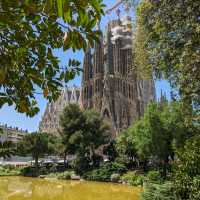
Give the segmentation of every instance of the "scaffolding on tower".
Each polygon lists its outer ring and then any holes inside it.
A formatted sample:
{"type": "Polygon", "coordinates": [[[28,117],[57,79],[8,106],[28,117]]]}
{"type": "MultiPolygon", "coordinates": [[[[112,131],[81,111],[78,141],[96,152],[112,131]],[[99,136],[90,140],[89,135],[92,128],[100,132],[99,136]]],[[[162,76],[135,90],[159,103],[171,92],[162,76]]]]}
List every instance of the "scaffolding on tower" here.
{"type": "Polygon", "coordinates": [[[111,30],[112,35],[111,40],[111,41],[113,45],[115,44],[117,40],[121,40],[123,41],[123,45],[122,49],[124,50],[131,49],[132,47],[132,25],[131,18],[129,15],[130,5],[127,3],[129,2],[124,0],[120,0],[110,8],[104,12],[109,16],[112,12],[112,11],[116,10],[116,13],[120,22],[117,26],[114,26],[111,30]],[[121,10],[120,12],[119,6],[120,6],[123,5],[125,9],[125,13],[127,13],[121,17],[120,16],[121,10]]]}

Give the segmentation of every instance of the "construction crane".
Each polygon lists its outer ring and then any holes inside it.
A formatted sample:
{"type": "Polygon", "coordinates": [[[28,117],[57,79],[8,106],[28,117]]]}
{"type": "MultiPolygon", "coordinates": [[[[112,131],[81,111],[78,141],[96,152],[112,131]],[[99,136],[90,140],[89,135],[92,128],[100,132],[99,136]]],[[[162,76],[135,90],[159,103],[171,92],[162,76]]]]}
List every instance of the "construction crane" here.
{"type": "Polygon", "coordinates": [[[105,11],[106,14],[110,14],[113,10],[120,6],[123,2],[123,0],[119,0],[113,7],[105,11]]]}
{"type": "MultiPolygon", "coordinates": [[[[122,4],[124,4],[126,12],[127,11],[128,12],[130,8],[136,8],[137,4],[138,6],[139,0],[135,0],[128,2],[130,1],[124,0],[119,0],[114,6],[104,12],[107,14],[111,14],[110,13],[117,8],[122,4]]],[[[117,11],[119,14],[119,9],[117,11]]]]}

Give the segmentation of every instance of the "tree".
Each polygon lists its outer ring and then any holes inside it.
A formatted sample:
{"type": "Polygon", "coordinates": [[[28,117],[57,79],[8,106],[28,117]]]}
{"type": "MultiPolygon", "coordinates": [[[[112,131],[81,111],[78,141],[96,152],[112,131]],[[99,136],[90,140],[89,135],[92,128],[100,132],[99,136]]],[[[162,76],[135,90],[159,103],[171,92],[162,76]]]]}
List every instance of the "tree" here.
{"type": "Polygon", "coordinates": [[[153,70],[159,79],[162,77],[169,80],[174,89],[178,89],[179,94],[185,103],[196,107],[196,109],[200,109],[200,75],[199,64],[200,60],[199,53],[200,40],[199,17],[200,4],[198,0],[176,0],[178,1],[168,0],[157,1],[151,0],[142,0],[139,6],[137,14],[137,24],[136,39],[135,43],[137,51],[135,51],[137,67],[143,70],[144,67],[151,71],[153,70]]]}
{"type": "Polygon", "coordinates": [[[68,66],[60,67],[58,57],[54,54],[53,49],[63,48],[64,52],[69,49],[77,50],[86,49],[88,45],[92,46],[94,41],[98,40],[100,32],[94,28],[100,20],[103,13],[103,7],[102,0],[50,0],[32,0],[20,1],[16,0],[8,1],[0,1],[0,21],[1,26],[0,37],[0,53],[1,57],[0,62],[0,108],[5,104],[11,105],[15,104],[15,108],[18,112],[25,113],[29,116],[34,116],[39,110],[36,99],[36,94],[41,94],[50,101],[58,99],[63,82],[67,83],[69,80],[73,79],[76,74],[80,72],[79,61],[70,59],[68,66]]]}
{"type": "Polygon", "coordinates": [[[36,172],[38,172],[39,166],[39,165],[38,161],[40,157],[44,156],[44,155],[49,153],[53,151],[52,150],[48,134],[42,133],[32,133],[24,136],[22,140],[18,143],[18,152],[23,155],[27,155],[28,154],[32,155],[33,159],[35,160],[35,164],[36,172]]]}
{"type": "Polygon", "coordinates": [[[112,162],[117,158],[118,154],[118,153],[116,149],[116,140],[112,140],[111,142],[103,147],[103,154],[107,156],[108,156],[108,160],[112,162]]]}
{"type": "MultiPolygon", "coordinates": [[[[84,111],[80,110],[79,106],[75,104],[70,104],[65,108],[63,113],[60,119],[61,129],[60,133],[62,138],[63,143],[65,146],[65,151],[66,155],[69,154],[74,154],[78,157],[75,163],[79,163],[85,159],[85,161],[89,160],[92,167],[96,164],[96,155],[95,151],[102,145],[109,143],[109,136],[111,135],[109,131],[110,130],[98,113],[92,110],[86,110],[84,111]]],[[[81,169],[78,171],[81,172],[81,169]]],[[[86,166],[86,164],[83,165],[86,166]]],[[[88,169],[88,164],[87,167],[88,169]]]]}
{"type": "Polygon", "coordinates": [[[158,108],[157,104],[153,104],[148,107],[148,108],[144,115],[144,118],[137,122],[134,126],[132,130],[133,131],[136,148],[139,155],[141,159],[145,161],[153,156],[158,158],[159,162],[164,162],[164,163],[168,162],[168,158],[171,153],[171,146],[170,146],[172,141],[171,138],[171,132],[169,135],[164,129],[164,127],[159,115],[160,111],[158,108]]]}
{"type": "Polygon", "coordinates": [[[169,158],[174,159],[174,148],[181,148],[184,144],[187,139],[192,136],[191,130],[188,130],[184,123],[184,116],[182,112],[181,107],[179,102],[175,102],[169,103],[165,102],[163,103],[151,103],[148,107],[145,113],[143,118],[136,122],[130,129],[131,133],[132,132],[135,145],[137,152],[141,159],[145,160],[150,158],[155,160],[162,166],[163,172],[163,177],[166,178],[167,167],[169,163],[169,158]]]}
{"type": "Polygon", "coordinates": [[[176,166],[173,176],[174,174],[174,187],[177,198],[180,199],[196,200],[200,199],[200,192],[199,194],[200,188],[200,135],[198,134],[197,134],[186,142],[185,146],[181,149],[178,150],[177,155],[178,156],[177,167],[176,166]]]}
{"type": "Polygon", "coordinates": [[[51,135],[50,138],[51,138],[51,142],[50,143],[52,147],[50,148],[54,150],[53,151],[54,154],[64,158],[64,166],[67,167],[66,159],[66,155],[65,150],[66,149],[61,137],[59,135],[55,136],[51,135]]]}
{"type": "Polygon", "coordinates": [[[115,145],[117,153],[118,153],[118,158],[116,159],[119,163],[119,161],[125,162],[126,166],[127,164],[129,168],[135,167],[134,164],[137,165],[135,162],[137,162],[137,157],[138,159],[136,148],[135,150],[135,145],[133,141],[134,141],[133,136],[129,130],[129,129],[123,131],[122,132],[116,139],[116,145],[115,145]]]}
{"type": "Polygon", "coordinates": [[[83,116],[84,114],[86,120],[85,127],[85,134],[83,139],[83,143],[85,143],[85,147],[84,148],[88,150],[89,153],[90,151],[90,159],[92,163],[92,166],[95,162],[95,150],[102,146],[103,145],[108,144],[111,138],[111,134],[109,125],[105,123],[99,113],[94,110],[86,110],[83,112],[83,116]]]}
{"type": "Polygon", "coordinates": [[[144,189],[141,195],[141,200],[176,200],[174,193],[174,191],[173,184],[170,182],[165,182],[161,184],[152,183],[148,183],[144,189]]]}
{"type": "Polygon", "coordinates": [[[73,154],[78,147],[78,146],[74,141],[73,137],[75,136],[73,135],[77,135],[81,132],[79,131],[83,131],[84,127],[85,120],[81,110],[80,109],[78,105],[74,104],[69,104],[71,105],[66,106],[61,116],[60,115],[60,120],[61,128],[60,133],[62,140],[63,145],[64,143],[64,161],[66,164],[66,158],[67,154],[73,154]]]}
{"type": "Polygon", "coordinates": [[[9,141],[3,141],[1,138],[4,134],[4,132],[2,128],[0,128],[0,157],[1,159],[1,157],[5,159],[6,158],[8,158],[15,154],[15,146],[13,142],[9,141]]]}
{"type": "Polygon", "coordinates": [[[11,141],[0,141],[0,157],[5,158],[3,159],[11,157],[11,155],[14,155],[15,154],[15,150],[14,145],[11,141]]]}

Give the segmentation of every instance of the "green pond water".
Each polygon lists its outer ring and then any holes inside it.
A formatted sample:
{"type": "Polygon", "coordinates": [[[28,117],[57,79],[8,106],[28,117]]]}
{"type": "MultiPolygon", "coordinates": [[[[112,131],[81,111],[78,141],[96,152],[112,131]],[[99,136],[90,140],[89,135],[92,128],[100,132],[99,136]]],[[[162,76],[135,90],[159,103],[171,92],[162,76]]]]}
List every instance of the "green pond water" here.
{"type": "Polygon", "coordinates": [[[136,187],[132,187],[116,184],[102,183],[79,181],[81,182],[75,181],[63,181],[48,179],[27,178],[21,177],[0,177],[0,200],[139,200],[139,194],[141,189],[136,187]]]}

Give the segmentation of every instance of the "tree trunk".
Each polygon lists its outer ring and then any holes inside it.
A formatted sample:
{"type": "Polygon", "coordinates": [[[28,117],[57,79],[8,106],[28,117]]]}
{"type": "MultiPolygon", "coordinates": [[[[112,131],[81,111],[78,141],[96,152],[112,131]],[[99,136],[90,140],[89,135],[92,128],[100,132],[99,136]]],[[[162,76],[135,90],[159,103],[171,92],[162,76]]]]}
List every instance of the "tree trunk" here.
{"type": "Polygon", "coordinates": [[[93,145],[91,145],[90,150],[90,159],[93,167],[94,163],[94,157],[95,153],[94,150],[93,145]]]}
{"type": "Polygon", "coordinates": [[[38,176],[39,172],[39,165],[38,160],[38,156],[35,156],[35,166],[36,172],[36,176],[38,176]]]}
{"type": "Polygon", "coordinates": [[[167,156],[164,161],[163,164],[163,175],[164,181],[166,179],[167,175],[167,169],[168,163],[169,161],[168,156],[167,156]]]}
{"type": "Polygon", "coordinates": [[[66,156],[67,158],[67,154],[68,153],[64,152],[64,167],[66,170],[67,166],[67,161],[66,156]]]}
{"type": "Polygon", "coordinates": [[[130,160],[129,164],[131,169],[135,168],[134,164],[135,164],[134,160],[133,162],[134,158],[133,156],[130,156],[129,160],[130,160]]]}
{"type": "Polygon", "coordinates": [[[140,167],[140,163],[139,159],[136,158],[136,168],[139,168],[140,167]]]}
{"type": "Polygon", "coordinates": [[[143,163],[143,171],[146,172],[147,170],[147,160],[144,160],[143,163]]]}

